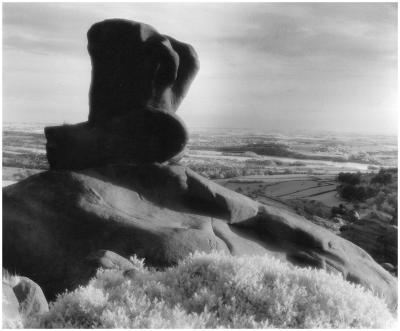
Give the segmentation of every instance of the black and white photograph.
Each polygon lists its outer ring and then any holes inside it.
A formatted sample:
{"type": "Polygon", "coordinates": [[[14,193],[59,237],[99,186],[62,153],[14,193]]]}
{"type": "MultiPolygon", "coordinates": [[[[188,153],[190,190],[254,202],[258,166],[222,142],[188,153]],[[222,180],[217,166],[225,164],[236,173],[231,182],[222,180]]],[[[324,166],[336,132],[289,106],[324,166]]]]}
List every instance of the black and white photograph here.
{"type": "Polygon", "coordinates": [[[7,329],[369,329],[394,329],[398,327],[398,2],[56,2],[2,1],[2,328],[7,329]]]}

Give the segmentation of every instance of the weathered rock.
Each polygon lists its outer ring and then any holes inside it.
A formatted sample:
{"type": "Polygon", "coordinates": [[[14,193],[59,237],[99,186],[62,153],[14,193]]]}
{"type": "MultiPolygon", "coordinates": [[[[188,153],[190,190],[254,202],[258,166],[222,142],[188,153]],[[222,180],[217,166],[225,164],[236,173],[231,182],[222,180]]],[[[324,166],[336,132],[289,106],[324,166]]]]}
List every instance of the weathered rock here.
{"type": "Polygon", "coordinates": [[[39,174],[3,189],[3,262],[6,267],[28,276],[40,284],[50,298],[66,288],[71,289],[88,281],[95,269],[87,260],[88,255],[101,249],[110,250],[126,258],[135,254],[149,265],[161,267],[177,263],[180,259],[197,250],[202,251],[222,250],[236,254],[260,254],[269,253],[298,265],[318,267],[343,274],[346,279],[360,284],[386,296],[388,302],[392,305],[397,301],[397,287],[395,278],[375,262],[364,250],[291,212],[280,208],[272,201],[262,205],[242,195],[224,188],[198,175],[189,169],[179,166],[152,165],[142,166],[113,166],[77,172],[63,171],[50,171],[39,174]]]}
{"type": "Polygon", "coordinates": [[[133,266],[129,260],[114,252],[106,250],[100,250],[93,253],[88,256],[87,259],[89,263],[93,263],[95,268],[112,269],[122,270],[122,271],[131,269],[133,266]]]}
{"type": "Polygon", "coordinates": [[[349,224],[341,228],[341,237],[351,241],[365,250],[379,263],[383,263],[388,262],[397,266],[398,250],[397,226],[392,225],[375,218],[365,218],[363,219],[349,224]]]}
{"type": "Polygon", "coordinates": [[[48,303],[40,286],[30,279],[26,277],[18,277],[18,282],[14,287],[13,285],[13,290],[18,300],[21,314],[24,318],[28,318],[32,316],[38,314],[46,313],[49,309],[48,303]]]}
{"type": "Polygon", "coordinates": [[[121,19],[113,19],[93,24],[88,33],[88,49],[92,62],[92,81],[90,91],[90,109],[88,122],[72,125],[45,128],[47,143],[47,154],[51,169],[81,169],[101,166],[112,163],[141,163],[164,162],[182,152],[187,141],[187,132],[182,121],[174,114],[187,92],[199,68],[197,54],[191,46],[159,33],[149,25],[121,19]]]}

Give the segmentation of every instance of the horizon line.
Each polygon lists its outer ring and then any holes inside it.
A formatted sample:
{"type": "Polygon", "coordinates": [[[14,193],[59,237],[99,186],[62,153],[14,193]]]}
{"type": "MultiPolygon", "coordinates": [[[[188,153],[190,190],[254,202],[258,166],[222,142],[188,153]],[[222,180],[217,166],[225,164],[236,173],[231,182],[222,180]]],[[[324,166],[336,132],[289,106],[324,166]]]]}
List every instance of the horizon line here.
{"type": "MultiPolygon", "coordinates": [[[[238,127],[234,127],[200,126],[186,125],[187,129],[220,130],[232,130],[253,131],[257,133],[268,134],[297,134],[302,133],[325,134],[333,134],[338,135],[342,134],[349,135],[357,135],[380,136],[392,136],[398,137],[398,132],[395,133],[381,132],[350,131],[321,130],[321,129],[279,129],[272,130],[264,128],[238,127]]],[[[9,125],[17,124],[34,125],[56,125],[73,124],[77,123],[70,123],[65,121],[61,122],[32,122],[23,121],[19,122],[2,122],[2,126],[9,125]]]]}

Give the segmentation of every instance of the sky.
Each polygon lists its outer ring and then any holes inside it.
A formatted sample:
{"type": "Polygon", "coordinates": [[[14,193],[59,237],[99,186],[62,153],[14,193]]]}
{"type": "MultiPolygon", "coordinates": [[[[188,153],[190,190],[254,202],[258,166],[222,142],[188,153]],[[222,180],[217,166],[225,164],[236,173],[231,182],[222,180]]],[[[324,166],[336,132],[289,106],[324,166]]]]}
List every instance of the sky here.
{"type": "Polygon", "coordinates": [[[162,33],[191,44],[198,52],[201,68],[177,114],[191,127],[204,127],[241,128],[270,131],[327,131],[384,134],[397,134],[397,4],[391,3],[148,3],[3,3],[3,122],[75,123],[87,120],[91,65],[87,50],[86,32],[93,23],[109,18],[124,18],[150,24],[162,33]]]}

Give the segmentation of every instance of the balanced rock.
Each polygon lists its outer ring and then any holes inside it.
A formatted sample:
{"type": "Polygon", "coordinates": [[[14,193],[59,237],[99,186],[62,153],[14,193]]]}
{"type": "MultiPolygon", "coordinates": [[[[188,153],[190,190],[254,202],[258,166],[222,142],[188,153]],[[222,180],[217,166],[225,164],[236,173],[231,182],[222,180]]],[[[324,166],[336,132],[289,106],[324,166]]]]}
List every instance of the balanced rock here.
{"type": "Polygon", "coordinates": [[[101,166],[113,163],[142,163],[163,162],[180,155],[187,143],[187,132],[182,121],[174,114],[187,92],[199,68],[197,54],[191,46],[159,33],[149,25],[121,19],[112,19],[94,24],[88,32],[88,48],[92,64],[92,79],[90,91],[90,108],[88,121],[80,124],[45,128],[47,155],[51,169],[81,169],[101,166]]]}
{"type": "Polygon", "coordinates": [[[235,255],[252,254],[270,254],[296,265],[320,268],[343,275],[345,279],[362,285],[384,296],[392,308],[397,302],[397,280],[380,266],[362,249],[348,241],[310,222],[287,209],[280,208],[272,201],[262,204],[220,186],[204,178],[185,167],[153,164],[137,166],[129,165],[113,165],[76,172],[68,171],[50,171],[38,174],[3,189],[3,264],[9,269],[28,276],[41,285],[47,296],[51,297],[65,290],[84,284],[93,276],[95,269],[88,261],[88,256],[103,249],[111,251],[125,258],[136,255],[151,266],[160,267],[172,265],[194,251],[224,251],[235,255]]]}

